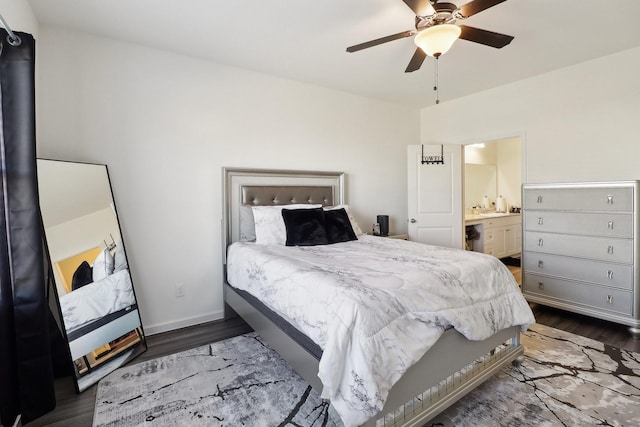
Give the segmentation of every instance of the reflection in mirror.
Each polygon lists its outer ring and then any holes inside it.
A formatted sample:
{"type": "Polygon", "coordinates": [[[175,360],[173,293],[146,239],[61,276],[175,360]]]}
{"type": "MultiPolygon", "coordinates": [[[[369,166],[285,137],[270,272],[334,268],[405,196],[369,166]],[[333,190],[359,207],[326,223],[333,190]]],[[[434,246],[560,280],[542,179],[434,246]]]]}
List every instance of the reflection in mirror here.
{"type": "Polygon", "coordinates": [[[491,203],[495,202],[497,197],[497,167],[493,165],[474,164],[468,163],[465,166],[465,209],[471,209],[472,207],[480,205],[484,196],[487,195],[491,203]]]}
{"type": "Polygon", "coordinates": [[[59,311],[74,367],[77,392],[84,391],[103,377],[146,350],[147,346],[138,309],[111,189],[106,165],[37,159],[40,203],[45,236],[50,263],[54,279],[59,311]]]}

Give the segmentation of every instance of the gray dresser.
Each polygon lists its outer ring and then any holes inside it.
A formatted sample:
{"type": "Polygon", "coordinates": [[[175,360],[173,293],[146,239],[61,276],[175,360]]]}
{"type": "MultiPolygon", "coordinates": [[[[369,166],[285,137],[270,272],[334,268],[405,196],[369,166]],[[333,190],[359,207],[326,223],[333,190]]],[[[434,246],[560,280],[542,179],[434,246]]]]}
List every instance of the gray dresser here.
{"type": "Polygon", "coordinates": [[[627,325],[634,338],[640,338],[640,294],[638,276],[638,181],[619,181],[613,182],[546,184],[523,184],[523,256],[522,263],[524,296],[530,301],[627,325]]]}

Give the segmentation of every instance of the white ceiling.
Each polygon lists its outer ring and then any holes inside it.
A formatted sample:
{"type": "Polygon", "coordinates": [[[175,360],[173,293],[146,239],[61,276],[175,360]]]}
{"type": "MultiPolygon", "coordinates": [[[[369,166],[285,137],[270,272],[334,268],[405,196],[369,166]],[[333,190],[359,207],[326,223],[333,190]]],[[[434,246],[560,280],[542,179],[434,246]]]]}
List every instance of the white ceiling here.
{"type": "MultiPolygon", "coordinates": [[[[414,13],[400,0],[327,0],[315,2],[292,0],[29,0],[40,24],[63,27],[179,53],[299,81],[416,107],[432,106],[435,99],[433,91],[434,68],[432,59],[428,57],[421,69],[413,73],[403,73],[415,49],[412,38],[406,38],[354,53],[346,53],[345,47],[414,28],[414,13]]],[[[495,49],[460,39],[439,61],[440,97],[442,102],[620,51],[640,46],[640,27],[635,19],[640,13],[640,1],[636,0],[509,0],[468,18],[463,24],[515,36],[514,42],[502,49],[495,49]]],[[[594,85],[598,79],[608,76],[594,76],[594,85]]],[[[460,7],[466,0],[456,0],[460,7]]]]}

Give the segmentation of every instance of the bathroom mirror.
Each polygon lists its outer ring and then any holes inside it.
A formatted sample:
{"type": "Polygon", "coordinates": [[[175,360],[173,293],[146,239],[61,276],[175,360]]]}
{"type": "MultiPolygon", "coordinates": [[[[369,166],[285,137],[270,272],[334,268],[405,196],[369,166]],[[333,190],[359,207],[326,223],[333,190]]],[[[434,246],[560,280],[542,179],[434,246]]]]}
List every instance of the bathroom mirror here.
{"type": "Polygon", "coordinates": [[[470,209],[474,206],[478,206],[486,194],[491,202],[495,202],[497,195],[497,169],[496,165],[477,164],[467,163],[465,166],[465,184],[464,188],[465,194],[465,209],[470,209]]]}
{"type": "Polygon", "coordinates": [[[82,163],[44,159],[37,159],[37,168],[40,203],[46,245],[55,286],[55,291],[62,331],[67,341],[74,369],[77,392],[82,392],[111,372],[146,350],[147,346],[133,286],[106,165],[82,163]]]}

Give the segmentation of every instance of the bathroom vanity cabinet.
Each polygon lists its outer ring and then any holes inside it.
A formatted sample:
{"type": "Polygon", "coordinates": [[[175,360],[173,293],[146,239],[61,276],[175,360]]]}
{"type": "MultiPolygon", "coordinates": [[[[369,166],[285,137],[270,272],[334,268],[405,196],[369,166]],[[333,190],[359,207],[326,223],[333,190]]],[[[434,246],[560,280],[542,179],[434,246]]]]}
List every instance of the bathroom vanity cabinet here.
{"type": "Polygon", "coordinates": [[[530,301],[627,325],[634,338],[640,338],[640,295],[638,285],[638,181],[615,182],[544,184],[523,184],[523,294],[530,301]]]}
{"type": "Polygon", "coordinates": [[[521,254],[522,239],[521,228],[521,214],[499,213],[491,213],[483,215],[465,215],[465,225],[475,227],[476,231],[479,235],[479,239],[473,241],[473,250],[492,255],[498,258],[503,258],[521,254]]]}

